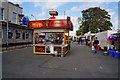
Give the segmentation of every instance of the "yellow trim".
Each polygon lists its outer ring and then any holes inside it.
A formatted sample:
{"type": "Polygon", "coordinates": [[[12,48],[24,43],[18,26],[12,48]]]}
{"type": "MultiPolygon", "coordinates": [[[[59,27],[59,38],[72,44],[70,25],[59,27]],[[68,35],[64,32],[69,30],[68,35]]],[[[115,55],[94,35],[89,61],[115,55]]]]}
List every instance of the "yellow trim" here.
{"type": "Polygon", "coordinates": [[[65,28],[64,30],[64,47],[65,45],[65,28]]]}
{"type": "Polygon", "coordinates": [[[46,45],[46,32],[45,34],[45,38],[44,42],[46,45]]]}
{"type": "Polygon", "coordinates": [[[61,46],[53,46],[56,47],[63,47],[61,46]]]}
{"type": "Polygon", "coordinates": [[[36,46],[47,46],[45,45],[33,45],[36,46]]]}
{"type": "Polygon", "coordinates": [[[68,32],[68,45],[69,43],[69,30],[68,32]]]}
{"type": "Polygon", "coordinates": [[[33,45],[35,45],[35,28],[33,31],[33,45]]]}
{"type": "Polygon", "coordinates": [[[66,55],[67,53],[69,50],[69,49],[65,52],[66,55]]]}
{"type": "Polygon", "coordinates": [[[33,51],[35,54],[35,47],[34,45],[33,48],[34,51],[33,51]]]}
{"type": "Polygon", "coordinates": [[[53,54],[51,53],[46,53],[36,52],[33,54],[53,54]]]}

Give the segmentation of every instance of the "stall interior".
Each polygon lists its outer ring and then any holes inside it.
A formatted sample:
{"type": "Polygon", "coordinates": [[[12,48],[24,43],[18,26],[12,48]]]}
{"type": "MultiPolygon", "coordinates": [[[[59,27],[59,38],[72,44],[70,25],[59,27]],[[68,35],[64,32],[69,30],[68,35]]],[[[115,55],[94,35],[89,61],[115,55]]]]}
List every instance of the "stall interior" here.
{"type": "Polygon", "coordinates": [[[36,33],[35,36],[35,44],[45,44],[43,45],[48,44],[54,44],[55,46],[55,44],[59,45],[64,44],[63,41],[63,37],[64,39],[63,33],[44,33],[46,34],[42,33],[43,34],[36,33]],[[45,41],[45,34],[46,36],[46,44],[45,41]]]}

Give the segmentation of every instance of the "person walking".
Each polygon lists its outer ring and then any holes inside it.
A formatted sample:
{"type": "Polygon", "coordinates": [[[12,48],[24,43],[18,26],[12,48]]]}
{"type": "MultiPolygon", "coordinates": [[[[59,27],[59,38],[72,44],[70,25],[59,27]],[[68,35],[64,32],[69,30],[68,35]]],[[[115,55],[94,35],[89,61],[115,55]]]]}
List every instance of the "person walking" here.
{"type": "Polygon", "coordinates": [[[93,43],[93,45],[95,49],[95,53],[97,53],[97,46],[99,43],[99,42],[97,38],[98,37],[96,37],[93,43]]]}
{"type": "Polygon", "coordinates": [[[88,45],[88,39],[86,37],[85,42],[86,40],[86,45],[88,45]]]}
{"type": "Polygon", "coordinates": [[[84,38],[80,37],[80,42],[82,46],[83,43],[83,39],[84,38]]]}

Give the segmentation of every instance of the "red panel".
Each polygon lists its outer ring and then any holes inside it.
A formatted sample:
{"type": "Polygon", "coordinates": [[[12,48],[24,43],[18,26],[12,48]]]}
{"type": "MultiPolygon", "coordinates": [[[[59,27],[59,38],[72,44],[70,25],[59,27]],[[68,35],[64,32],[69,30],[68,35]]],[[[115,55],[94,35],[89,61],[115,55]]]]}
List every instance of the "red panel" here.
{"type": "Polygon", "coordinates": [[[35,46],[35,52],[40,52],[45,53],[45,46],[35,46]]]}
{"type": "Polygon", "coordinates": [[[61,47],[57,46],[54,46],[54,51],[57,51],[59,55],[61,52],[61,47]]]}
{"type": "MultiPolygon", "coordinates": [[[[70,17],[67,17],[67,19],[57,20],[38,20],[32,21],[28,21],[28,26],[27,24],[28,28],[70,28],[68,29],[73,30],[73,25],[71,21],[70,22],[70,17]]],[[[56,17],[54,17],[49,18],[52,19],[56,17]]]]}
{"type": "Polygon", "coordinates": [[[56,19],[56,17],[51,17],[48,19],[56,19]]]}
{"type": "Polygon", "coordinates": [[[54,20],[56,21],[51,21],[49,24],[49,26],[54,27],[69,27],[67,25],[67,21],[59,20],[54,20]]]}

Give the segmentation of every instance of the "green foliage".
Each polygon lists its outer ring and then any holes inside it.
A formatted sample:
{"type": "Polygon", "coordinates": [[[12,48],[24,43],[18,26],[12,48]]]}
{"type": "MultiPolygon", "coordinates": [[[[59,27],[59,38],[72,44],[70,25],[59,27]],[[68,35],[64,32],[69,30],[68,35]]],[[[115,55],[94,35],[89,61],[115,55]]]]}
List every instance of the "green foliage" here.
{"type": "Polygon", "coordinates": [[[80,26],[78,31],[77,32],[78,36],[82,31],[83,33],[83,34],[89,31],[90,30],[92,32],[96,32],[94,33],[101,31],[99,32],[103,31],[111,29],[109,28],[113,26],[111,22],[110,21],[110,16],[107,11],[103,10],[105,9],[101,9],[98,7],[93,7],[95,8],[90,8],[82,11],[82,19],[81,24],[82,22],[81,26],[80,26]]]}

